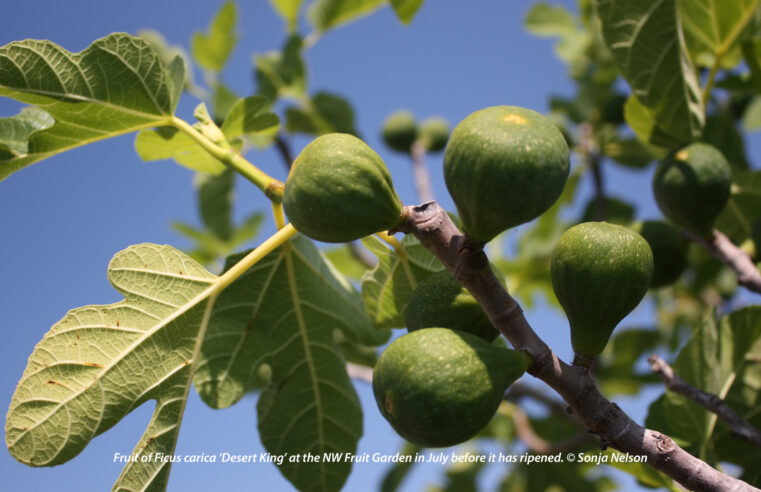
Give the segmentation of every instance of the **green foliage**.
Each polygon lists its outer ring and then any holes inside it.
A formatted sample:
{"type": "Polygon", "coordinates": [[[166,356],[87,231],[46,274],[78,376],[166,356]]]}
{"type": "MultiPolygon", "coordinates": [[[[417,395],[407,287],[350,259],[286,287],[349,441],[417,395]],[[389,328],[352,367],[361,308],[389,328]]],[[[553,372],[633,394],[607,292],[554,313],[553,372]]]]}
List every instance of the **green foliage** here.
{"type": "MultiPolygon", "coordinates": [[[[752,425],[758,426],[761,422],[757,411],[758,397],[759,365],[755,362],[761,354],[761,310],[755,306],[742,309],[723,317],[718,323],[713,315],[709,315],[694,330],[691,338],[679,353],[672,365],[674,371],[694,387],[713,394],[725,400],[730,407],[752,425]]],[[[672,437],[689,451],[710,463],[729,462],[745,467],[748,471],[743,478],[750,479],[761,452],[756,448],[733,437],[726,425],[713,414],[680,394],[667,392],[652,404],[645,424],[672,437]]],[[[749,482],[759,486],[759,476],[749,482]]]]}
{"type": "Polygon", "coordinates": [[[488,242],[502,231],[534,219],[553,205],[563,190],[570,168],[568,147],[561,133],[551,121],[532,110],[508,106],[499,106],[480,110],[470,115],[457,125],[453,131],[444,156],[444,175],[447,187],[456,205],[466,233],[474,240],[488,242]]]}
{"type": "Polygon", "coordinates": [[[373,391],[380,411],[398,433],[410,442],[428,447],[444,447],[460,443],[472,437],[486,425],[495,413],[508,386],[523,374],[528,363],[520,352],[496,347],[480,338],[468,333],[441,328],[426,328],[403,335],[384,350],[375,368],[373,378],[373,391]]]}
{"type": "Polygon", "coordinates": [[[223,4],[209,25],[208,34],[197,32],[193,37],[191,43],[191,50],[194,58],[201,67],[217,72],[222,70],[233,50],[237,41],[237,36],[234,31],[237,17],[235,2],[229,1],[223,4]]]}
{"type": "Polygon", "coordinates": [[[367,15],[384,4],[387,0],[315,0],[310,6],[308,15],[311,22],[318,31],[325,31],[339,26],[362,16],[367,15]]]}
{"type": "Polygon", "coordinates": [[[617,324],[639,304],[649,287],[653,270],[653,257],[647,242],[639,235],[624,227],[603,222],[592,222],[577,225],[565,232],[552,253],[551,268],[553,288],[569,320],[571,331],[571,341],[575,352],[587,359],[593,359],[602,352],[617,324]]]}
{"type": "Polygon", "coordinates": [[[704,108],[697,77],[686,51],[683,38],[679,30],[677,1],[645,0],[636,2],[624,0],[597,0],[596,4],[602,24],[602,32],[622,74],[630,84],[643,110],[650,114],[656,123],[666,134],[679,141],[688,142],[700,136],[705,122],[704,108]]]}
{"type": "Polygon", "coordinates": [[[265,96],[271,102],[281,97],[285,97],[298,100],[304,97],[306,89],[306,70],[302,56],[302,39],[297,35],[292,35],[286,41],[282,50],[255,56],[254,60],[258,94],[265,96]]]}
{"type": "Polygon", "coordinates": [[[696,143],[672,152],[658,167],[653,178],[653,187],[655,198],[663,214],[675,223],[696,234],[705,237],[711,237],[714,222],[726,205],[729,198],[732,175],[729,165],[719,150],[707,144],[696,143]]]}
{"type": "Polygon", "coordinates": [[[392,250],[375,237],[364,238],[363,243],[378,259],[378,265],[363,275],[361,285],[366,310],[378,328],[401,328],[405,326],[405,310],[417,285],[434,272],[441,271],[444,267],[435,257],[412,236],[405,236],[401,242],[402,246],[401,250],[392,250]]]}
{"type": "Polygon", "coordinates": [[[270,2],[279,15],[285,20],[288,32],[292,32],[296,30],[299,16],[299,12],[304,1],[305,0],[270,0],[270,2]]]}
{"type": "Polygon", "coordinates": [[[752,235],[754,226],[761,218],[761,180],[761,171],[734,171],[733,176],[733,183],[731,187],[729,199],[725,208],[716,221],[716,226],[736,243],[740,244],[752,235]]]}
{"type": "Polygon", "coordinates": [[[346,99],[339,95],[323,92],[318,92],[302,107],[290,107],[286,113],[286,129],[290,132],[299,132],[318,136],[330,133],[344,133],[357,136],[357,132],[355,128],[355,118],[352,106],[346,99]]]}
{"type": "Polygon", "coordinates": [[[49,41],[29,40],[11,43],[0,48],[0,95],[25,103],[42,107],[56,121],[52,125],[39,111],[16,118],[13,153],[0,147],[0,180],[28,165],[66,150],[99,140],[150,127],[167,124],[172,115],[184,83],[184,68],[181,58],[175,58],[170,65],[164,66],[151,46],[143,40],[124,34],[113,34],[95,42],[80,53],[72,53],[49,41]],[[39,130],[28,133],[32,124],[39,130]],[[26,132],[27,141],[18,140],[26,132]],[[21,71],[21,66],[30,67],[27,71],[21,71]]]}
{"type": "Polygon", "coordinates": [[[390,3],[393,9],[401,21],[405,24],[409,24],[422,5],[424,0],[390,0],[390,3]]]}
{"type": "Polygon", "coordinates": [[[327,242],[343,242],[358,239],[371,234],[396,227],[401,221],[402,205],[393,187],[390,175],[383,161],[372,149],[359,139],[350,135],[333,133],[319,137],[305,147],[294,162],[285,185],[283,204],[286,214],[297,229],[311,238],[327,242]]]}
{"type": "MultiPolygon", "coordinates": [[[[70,311],[64,318],[54,325],[32,354],[14,396],[6,421],[6,442],[11,453],[20,461],[36,466],[48,466],[66,462],[81,452],[91,439],[110,428],[145,401],[156,400],[156,408],[148,427],[133,451],[138,456],[159,452],[171,454],[175,447],[190,382],[208,323],[218,279],[185,255],[170,247],[144,244],[130,247],[114,256],[108,268],[109,281],[126,298],[122,302],[105,306],[87,306],[70,311]]],[[[171,463],[150,460],[127,463],[115,487],[125,486],[164,490],[171,463]]]]}
{"type": "Polygon", "coordinates": [[[476,300],[447,270],[431,275],[420,283],[411,297],[406,311],[405,320],[408,332],[431,327],[439,327],[462,331],[478,336],[490,342],[494,340],[499,334],[476,300]]]}

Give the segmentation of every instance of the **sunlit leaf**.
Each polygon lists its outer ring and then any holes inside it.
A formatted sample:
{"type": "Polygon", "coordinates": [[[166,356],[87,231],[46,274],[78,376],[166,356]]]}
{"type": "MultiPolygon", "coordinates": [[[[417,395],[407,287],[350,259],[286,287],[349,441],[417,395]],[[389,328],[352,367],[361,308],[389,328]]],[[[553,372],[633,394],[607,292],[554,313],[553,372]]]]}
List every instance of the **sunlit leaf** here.
{"type": "Polygon", "coordinates": [[[269,0],[273,7],[283,19],[286,23],[288,31],[291,32],[295,31],[298,23],[299,12],[304,0],[269,0]]]}
{"type": "Polygon", "coordinates": [[[200,32],[195,33],[191,42],[191,50],[194,58],[200,66],[213,71],[220,71],[226,63],[236,44],[237,36],[234,31],[237,17],[235,2],[230,1],[223,4],[210,24],[208,30],[208,34],[200,32]]]}
{"type": "Polygon", "coordinates": [[[115,255],[108,267],[109,281],[126,299],[111,305],[82,307],[73,310],[51,328],[34,350],[13,397],[6,421],[6,441],[11,454],[22,462],[36,466],[51,466],[71,460],[96,436],[106,431],[144,402],[155,399],[156,405],[151,421],[132,453],[139,459],[126,465],[113,489],[165,490],[171,463],[139,458],[152,453],[173,454],[191,379],[207,324],[217,278],[182,253],[167,246],[144,244],[131,247],[115,255]]]}
{"type": "Polygon", "coordinates": [[[55,124],[30,134],[26,152],[9,157],[8,153],[0,153],[0,179],[23,167],[60,152],[92,142],[145,128],[166,124],[174,111],[184,79],[184,67],[179,57],[169,67],[165,67],[154,50],[146,41],[124,34],[113,34],[96,41],[81,53],[72,53],[49,41],[29,40],[11,43],[0,48],[0,95],[42,108],[55,120],[55,124]]]}
{"type": "Polygon", "coordinates": [[[286,127],[289,132],[298,132],[316,135],[320,135],[328,133],[346,133],[356,135],[354,112],[348,101],[340,96],[319,91],[304,108],[288,108],[286,115],[286,127]]]}
{"type": "Polygon", "coordinates": [[[298,35],[292,35],[286,42],[282,50],[255,56],[254,60],[258,94],[265,96],[271,103],[281,97],[292,98],[298,100],[305,96],[306,86],[306,69],[301,55],[302,41],[298,35]]]}
{"type": "Polygon", "coordinates": [[[387,2],[384,0],[315,0],[310,6],[308,15],[309,19],[316,29],[320,31],[324,31],[352,21],[358,18],[369,14],[387,2]]]}
{"type": "Polygon", "coordinates": [[[729,201],[714,225],[739,245],[752,234],[754,223],[761,218],[761,171],[733,171],[733,181],[729,201]]]}
{"type": "Polygon", "coordinates": [[[422,5],[424,0],[390,0],[391,6],[401,21],[405,24],[409,24],[422,5]]]}

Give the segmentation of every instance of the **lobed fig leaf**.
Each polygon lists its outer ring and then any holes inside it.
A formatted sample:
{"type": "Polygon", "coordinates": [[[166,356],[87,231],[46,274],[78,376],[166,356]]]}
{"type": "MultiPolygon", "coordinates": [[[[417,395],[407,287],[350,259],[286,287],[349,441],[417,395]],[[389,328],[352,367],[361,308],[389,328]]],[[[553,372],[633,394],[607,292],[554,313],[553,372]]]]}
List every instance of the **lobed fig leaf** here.
{"type": "Polygon", "coordinates": [[[589,222],[573,226],[562,235],[551,256],[551,276],[554,291],[570,322],[572,346],[577,356],[574,363],[588,367],[594,358],[603,351],[616,325],[639,304],[650,286],[653,270],[653,256],[647,241],[635,232],[622,226],[601,222],[589,222]]]}
{"type": "Polygon", "coordinates": [[[462,331],[478,336],[490,342],[494,341],[499,334],[475,299],[448,271],[444,270],[430,276],[420,283],[411,297],[405,313],[405,319],[407,328],[410,332],[429,327],[439,327],[462,331]]]}
{"type": "Polygon", "coordinates": [[[518,351],[497,347],[474,335],[444,328],[426,328],[403,335],[388,346],[381,356],[374,370],[373,389],[377,404],[382,414],[398,434],[412,443],[427,447],[447,447],[466,441],[476,435],[493,417],[507,388],[525,372],[527,359],[518,351]]]}
{"type": "Polygon", "coordinates": [[[664,215],[678,225],[702,237],[711,237],[714,222],[724,208],[729,198],[732,176],[730,166],[721,152],[713,146],[703,143],[694,143],[670,153],[659,165],[653,179],[653,189],[658,206],[664,215]]]}
{"type": "Polygon", "coordinates": [[[415,120],[414,115],[407,111],[401,110],[395,112],[388,116],[383,125],[382,130],[382,136],[385,143],[393,150],[404,153],[410,153],[412,145],[418,137],[418,129],[415,120]]]}
{"type": "Polygon", "coordinates": [[[674,226],[663,221],[646,221],[632,225],[632,229],[640,234],[648,243],[652,251],[654,268],[650,288],[657,288],[673,284],[681,275],[687,265],[687,256],[688,242],[679,229],[674,226]]]}
{"type": "Polygon", "coordinates": [[[348,242],[384,230],[396,227],[402,219],[402,204],[393,187],[390,174],[381,158],[361,140],[348,134],[333,133],[318,137],[305,147],[295,160],[285,184],[283,203],[285,213],[298,231],[316,240],[328,242],[348,242]]]}
{"type": "Polygon", "coordinates": [[[444,175],[447,187],[455,203],[465,231],[470,238],[486,243],[504,230],[532,220],[548,209],[560,196],[569,173],[570,166],[568,145],[560,130],[552,121],[532,110],[509,106],[496,106],[476,111],[457,125],[452,133],[444,155],[444,175]]]}

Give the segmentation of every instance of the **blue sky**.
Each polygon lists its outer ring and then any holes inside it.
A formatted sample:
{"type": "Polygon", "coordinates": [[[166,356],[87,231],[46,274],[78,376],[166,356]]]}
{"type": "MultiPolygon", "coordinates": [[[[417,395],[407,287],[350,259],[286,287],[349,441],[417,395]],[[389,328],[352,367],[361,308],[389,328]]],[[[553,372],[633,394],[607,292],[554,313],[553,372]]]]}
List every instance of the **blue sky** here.
{"type": "MultiPolygon", "coordinates": [[[[88,304],[103,304],[121,300],[106,280],[105,270],[111,255],[131,244],[149,242],[188,246],[168,225],[172,219],[197,223],[191,172],[170,162],[142,163],[133,150],[133,136],[125,136],[84,147],[38,163],[0,183],[0,288],[0,328],[4,337],[0,350],[0,405],[7,405],[35,344],[68,309],[88,304]]],[[[327,34],[307,54],[311,90],[328,90],[343,94],[354,104],[359,132],[386,160],[402,200],[408,204],[416,202],[407,160],[383,147],[379,138],[380,123],[393,109],[408,108],[421,118],[437,114],[455,123],[479,108],[509,103],[545,112],[550,93],[570,95],[573,91],[564,67],[552,54],[552,42],[527,35],[521,24],[530,1],[428,0],[410,27],[401,26],[389,9],[327,34]]],[[[172,43],[187,46],[193,31],[204,29],[221,2],[179,0],[112,2],[35,0],[9,3],[0,22],[0,45],[26,38],[48,38],[75,52],[97,39],[117,30],[134,33],[143,28],[157,29],[172,43]]],[[[0,453],[0,470],[5,490],[108,490],[122,468],[112,460],[114,452],[129,453],[145,428],[153,404],[141,407],[107,433],[95,439],[78,458],[56,468],[32,469],[18,463],[6,453],[0,453]]],[[[211,410],[191,393],[176,452],[184,454],[261,452],[255,425],[255,397],[249,397],[223,412],[211,410]]],[[[239,2],[239,46],[224,73],[224,81],[241,95],[252,93],[251,54],[278,48],[284,38],[283,25],[264,0],[239,2]]],[[[175,464],[168,490],[292,490],[289,484],[269,465],[227,465],[219,464],[175,464]]],[[[401,443],[378,413],[367,384],[357,383],[365,414],[365,433],[358,452],[394,453],[401,443]]],[[[608,186],[618,194],[641,204],[640,218],[659,216],[650,192],[650,173],[628,172],[608,167],[608,186]]],[[[541,307],[527,314],[540,335],[566,360],[570,359],[566,322],[556,313],[541,307]]],[[[258,191],[239,179],[237,213],[240,218],[255,209],[268,210],[268,204],[258,191]]],[[[385,471],[385,465],[356,465],[345,490],[365,490],[385,471]]],[[[249,159],[270,174],[285,179],[285,170],[276,153],[272,150],[249,154],[249,159]]],[[[403,490],[414,491],[440,478],[441,466],[417,469],[403,490]]],[[[440,155],[428,158],[437,197],[446,208],[453,208],[443,184],[440,155]]],[[[660,392],[652,389],[641,398],[616,401],[641,422],[649,402],[660,392]]],[[[186,95],[180,105],[179,115],[190,119],[196,100],[186,95]]],[[[13,116],[20,106],[6,99],[0,100],[0,116],[13,116]]],[[[751,161],[761,150],[759,133],[749,139],[751,161]]],[[[499,476],[499,470],[490,469],[486,481],[499,476]]],[[[296,150],[306,144],[306,139],[295,139],[296,150]]],[[[270,219],[264,233],[274,230],[270,219]]],[[[575,1],[558,2],[573,8],[575,1]]],[[[589,194],[587,182],[581,192],[589,194]]]]}

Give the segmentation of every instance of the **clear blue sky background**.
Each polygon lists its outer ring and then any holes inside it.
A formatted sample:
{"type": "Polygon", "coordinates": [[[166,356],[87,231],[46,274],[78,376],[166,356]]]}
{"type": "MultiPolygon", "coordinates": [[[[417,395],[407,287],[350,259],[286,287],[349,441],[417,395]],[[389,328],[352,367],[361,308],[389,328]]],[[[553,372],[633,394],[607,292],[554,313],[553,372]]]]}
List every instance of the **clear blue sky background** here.
{"type": "MultiPolygon", "coordinates": [[[[7,407],[31,351],[47,329],[73,307],[121,300],[106,280],[105,270],[111,255],[131,244],[149,242],[189,246],[167,226],[170,220],[197,222],[191,172],[170,162],[142,163],[132,149],[133,136],[125,136],[81,148],[36,164],[0,183],[0,288],[0,406],[7,407]]],[[[438,113],[455,123],[473,111],[490,105],[511,104],[546,111],[550,93],[572,94],[564,66],[552,56],[552,43],[526,34],[521,25],[530,0],[494,1],[428,0],[410,27],[402,27],[389,9],[327,34],[307,55],[311,89],[340,92],[354,104],[360,133],[385,158],[404,203],[416,202],[407,161],[383,148],[378,135],[381,122],[395,108],[409,108],[421,118],[438,113]]],[[[96,39],[115,31],[137,32],[141,28],[156,28],[172,43],[187,46],[193,31],[204,29],[221,2],[165,0],[114,2],[34,0],[6,4],[0,24],[0,45],[25,38],[48,38],[73,51],[80,51],[96,39]]],[[[17,463],[7,452],[0,453],[0,488],[15,491],[99,491],[109,489],[122,468],[112,460],[114,452],[130,453],[152,413],[152,404],[143,406],[91,444],[73,461],[55,468],[33,469],[17,463]]],[[[176,451],[181,454],[261,452],[255,424],[255,397],[248,397],[228,410],[212,411],[192,392],[176,451]]],[[[279,47],[284,37],[283,25],[264,0],[239,1],[240,44],[223,77],[240,95],[252,93],[251,55],[279,47]]],[[[181,464],[173,466],[168,490],[292,490],[273,465],[181,464]]],[[[378,413],[367,384],[356,384],[365,410],[365,433],[358,451],[394,453],[401,443],[378,413]]],[[[649,186],[651,172],[633,173],[608,167],[608,188],[642,205],[639,217],[658,217],[649,186]]],[[[570,359],[566,322],[556,313],[541,307],[528,313],[530,322],[562,357],[570,359]]],[[[356,465],[345,490],[372,490],[387,465],[356,465]]],[[[237,216],[269,207],[259,192],[239,180],[237,216]]],[[[440,478],[444,469],[434,465],[416,470],[402,490],[417,491],[440,478]]],[[[616,399],[620,405],[641,423],[649,403],[661,390],[655,387],[637,399],[616,399]]],[[[248,158],[268,172],[284,180],[285,170],[274,150],[251,154],[248,158]]],[[[446,208],[453,208],[443,183],[440,157],[429,159],[437,196],[446,208]]],[[[196,100],[185,95],[178,113],[189,120],[196,100]]],[[[0,117],[15,115],[20,105],[0,99],[0,117]]],[[[759,133],[750,138],[750,160],[761,151],[759,133]]],[[[501,470],[491,466],[484,479],[491,490],[501,470]]],[[[649,311],[645,305],[638,314],[642,320],[649,311]]],[[[559,1],[573,10],[575,1],[559,1]]],[[[307,143],[299,138],[295,151],[307,143]]],[[[274,230],[270,219],[265,232],[274,230]]],[[[582,193],[590,194],[585,182],[582,193]]]]}

